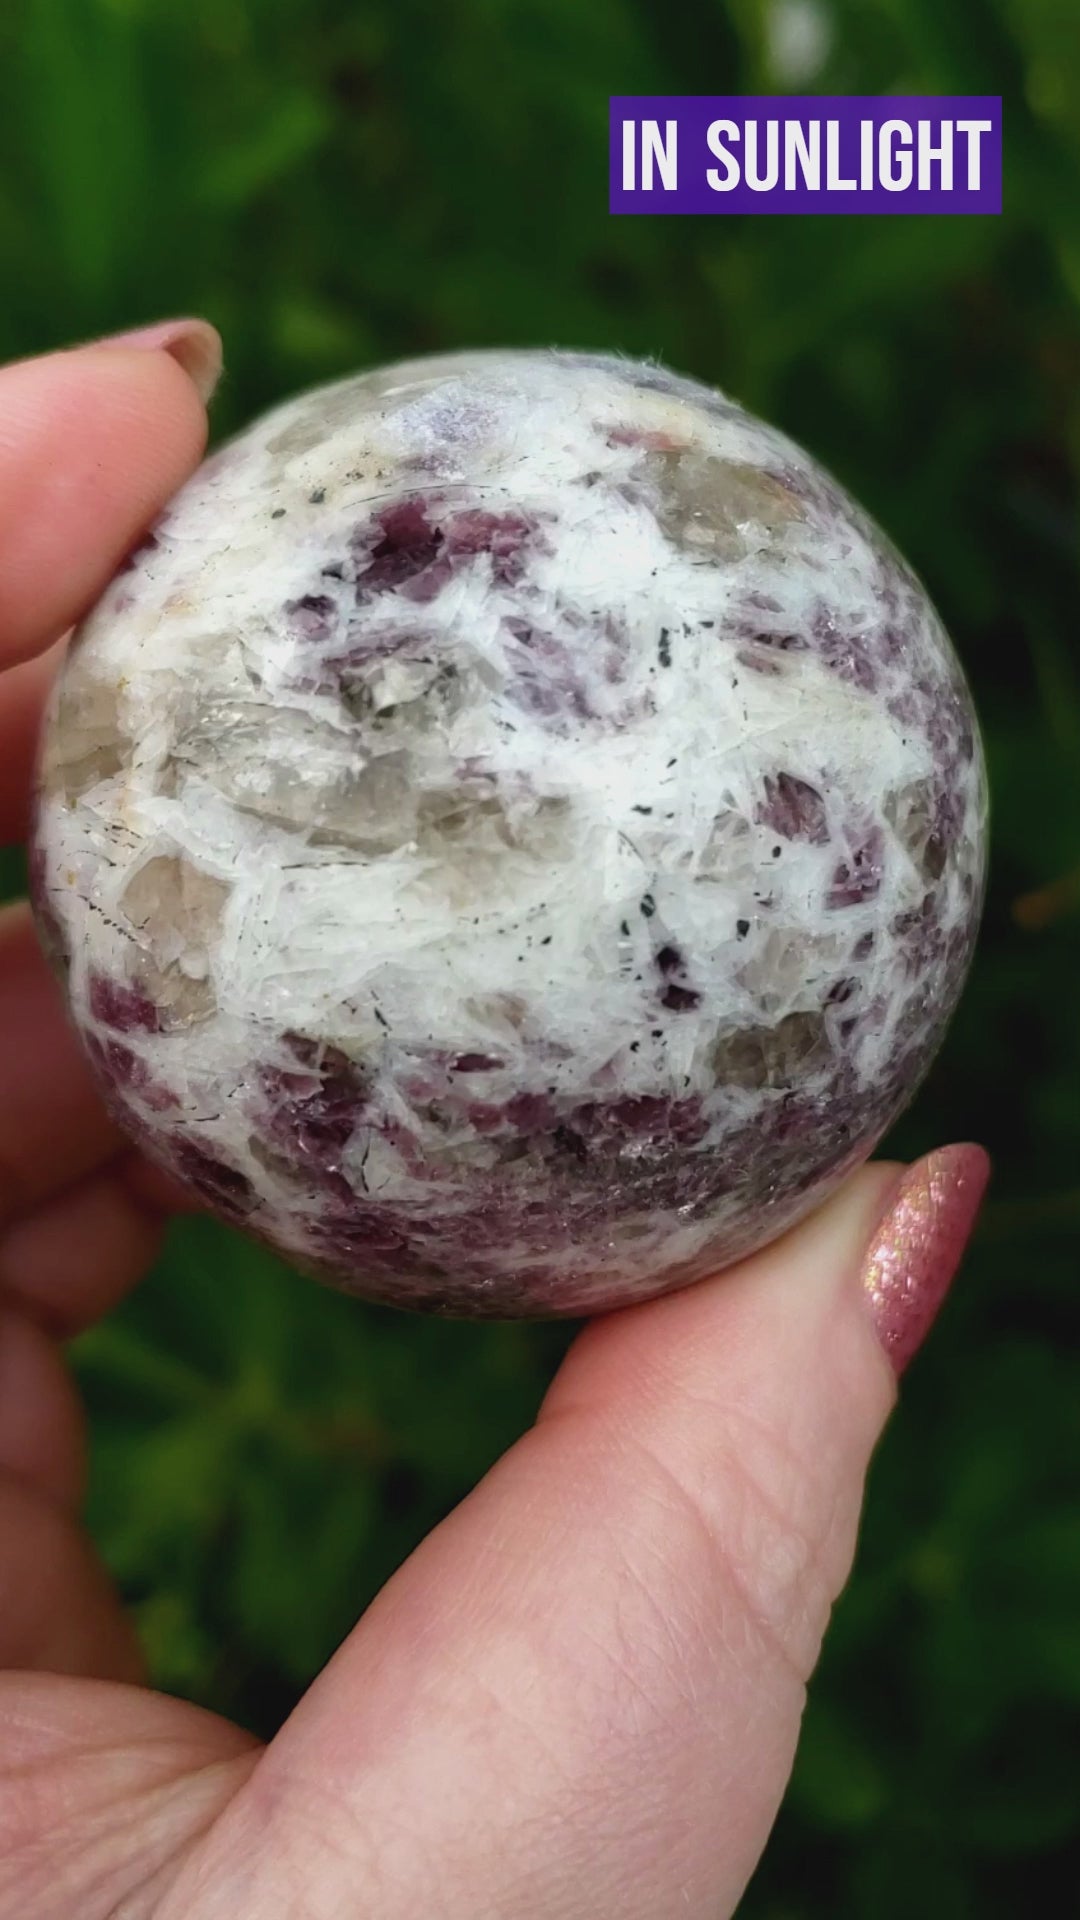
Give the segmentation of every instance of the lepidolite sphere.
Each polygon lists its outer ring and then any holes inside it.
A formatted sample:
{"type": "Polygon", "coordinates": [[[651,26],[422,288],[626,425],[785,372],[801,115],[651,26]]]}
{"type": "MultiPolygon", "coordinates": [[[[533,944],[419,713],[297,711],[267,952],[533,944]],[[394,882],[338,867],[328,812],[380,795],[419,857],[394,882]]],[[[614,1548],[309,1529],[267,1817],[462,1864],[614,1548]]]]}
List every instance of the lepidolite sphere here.
{"type": "Polygon", "coordinates": [[[804,452],[715,392],[653,366],[573,352],[491,352],[415,361],[342,382],[278,408],[204,464],[115,579],[76,638],[46,733],[33,878],[39,920],[106,1096],[132,1134],[219,1210],[314,1271],[372,1298],[457,1314],[580,1314],[686,1284],[771,1238],[812,1207],[870,1151],[927,1068],[966,974],[982,897],[986,794],[978,731],[953,649],[916,579],[862,512],[804,452]]]}

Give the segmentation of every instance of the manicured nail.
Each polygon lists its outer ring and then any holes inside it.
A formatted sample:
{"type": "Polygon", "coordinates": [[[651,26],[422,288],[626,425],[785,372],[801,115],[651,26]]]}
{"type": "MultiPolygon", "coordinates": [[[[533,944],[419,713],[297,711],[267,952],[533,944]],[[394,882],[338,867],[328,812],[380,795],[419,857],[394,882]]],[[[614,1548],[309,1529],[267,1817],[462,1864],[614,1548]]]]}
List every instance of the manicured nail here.
{"type": "Polygon", "coordinates": [[[161,322],[107,337],[93,344],[163,351],[175,359],[192,381],[204,402],[209,402],[217,386],[222,372],[223,352],[221,337],[211,324],[199,318],[182,318],[161,322]]]}
{"type": "Polygon", "coordinates": [[[863,1282],[879,1338],[898,1376],[902,1373],[923,1343],[944,1300],[974,1225],[990,1174],[988,1154],[978,1145],[962,1144],[935,1150],[906,1169],[871,1243],[863,1271],[863,1282]]]}

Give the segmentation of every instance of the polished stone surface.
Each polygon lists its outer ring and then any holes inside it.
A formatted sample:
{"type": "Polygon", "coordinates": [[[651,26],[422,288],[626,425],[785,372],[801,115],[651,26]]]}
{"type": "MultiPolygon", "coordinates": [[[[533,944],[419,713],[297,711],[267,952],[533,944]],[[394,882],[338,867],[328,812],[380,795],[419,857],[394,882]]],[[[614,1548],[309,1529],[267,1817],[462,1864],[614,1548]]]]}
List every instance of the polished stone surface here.
{"type": "Polygon", "coordinates": [[[984,888],[986,787],[976,724],[953,651],[917,580],[851,500],[795,445],[714,392],[649,365],[584,354],[505,352],[411,362],[328,387],[277,409],[203,465],[121,572],[78,634],[47,731],[33,874],[39,921],[109,1101],[137,1138],[217,1207],[306,1266],[376,1298],[453,1313],[576,1313],[648,1295],[726,1263],[790,1225],[869,1152],[927,1067],[961,988],[984,888]]]}

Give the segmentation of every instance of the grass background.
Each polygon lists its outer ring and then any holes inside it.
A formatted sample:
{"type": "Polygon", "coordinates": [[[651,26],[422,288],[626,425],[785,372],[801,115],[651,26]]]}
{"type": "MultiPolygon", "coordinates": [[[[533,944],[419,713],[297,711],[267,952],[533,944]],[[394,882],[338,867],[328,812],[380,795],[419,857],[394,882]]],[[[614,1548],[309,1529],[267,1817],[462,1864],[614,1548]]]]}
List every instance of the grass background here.
{"type": "MultiPolygon", "coordinates": [[[[807,443],[874,511],[922,573],[957,639],[984,720],[995,803],[993,874],[984,935],[966,1000],[935,1072],[889,1144],[900,1154],[975,1135],[996,1155],[994,1192],[960,1285],[876,1461],[857,1575],[837,1614],[784,1814],[743,1910],[749,1920],[993,1918],[1058,1909],[1062,1873],[1080,1880],[1080,1173],[1080,658],[1077,646],[1077,467],[1080,460],[1080,9],[1068,0],[369,0],[8,0],[0,16],[0,359],[175,312],[203,311],[224,330],[230,372],[214,411],[219,436],[291,390],[391,356],[462,344],[553,342],[653,354],[727,389],[807,443]],[[998,92],[1004,97],[1006,201],[1001,219],[610,219],[606,212],[606,95],[700,91],[998,92]]],[[[529,1420],[566,1338],[565,1329],[434,1324],[356,1306],[304,1283],[235,1237],[200,1220],[180,1228],[148,1285],[76,1353],[93,1416],[92,1526],[138,1613],[159,1681],[270,1732],[386,1574],[529,1420]]]]}

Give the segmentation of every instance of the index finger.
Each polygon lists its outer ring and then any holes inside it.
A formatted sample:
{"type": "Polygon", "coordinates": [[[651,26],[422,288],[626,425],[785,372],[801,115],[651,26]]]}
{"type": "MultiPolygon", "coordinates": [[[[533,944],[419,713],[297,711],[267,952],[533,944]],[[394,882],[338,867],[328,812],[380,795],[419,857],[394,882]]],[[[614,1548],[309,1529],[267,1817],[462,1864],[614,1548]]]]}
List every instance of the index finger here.
{"type": "Polygon", "coordinates": [[[200,461],[206,440],[206,411],[195,383],[170,350],[146,350],[145,346],[100,344],[16,363],[0,370],[0,669],[27,659],[57,639],[94,601],[140,533],[200,461]]]}

